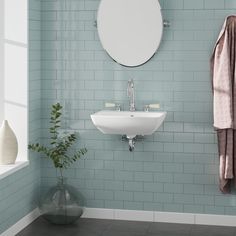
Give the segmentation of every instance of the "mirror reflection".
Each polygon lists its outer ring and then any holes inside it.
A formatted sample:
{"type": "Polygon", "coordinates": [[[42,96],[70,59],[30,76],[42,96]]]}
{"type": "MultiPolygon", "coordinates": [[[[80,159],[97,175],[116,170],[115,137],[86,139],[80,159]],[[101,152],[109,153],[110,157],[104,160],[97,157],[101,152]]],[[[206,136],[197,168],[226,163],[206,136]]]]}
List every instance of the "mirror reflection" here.
{"type": "Polygon", "coordinates": [[[163,30],[163,22],[160,5],[158,0],[101,0],[100,5],[98,10],[97,23],[98,32],[101,43],[103,47],[113,60],[122,65],[130,67],[140,66],[150,60],[157,50],[161,41],[163,30]]]}

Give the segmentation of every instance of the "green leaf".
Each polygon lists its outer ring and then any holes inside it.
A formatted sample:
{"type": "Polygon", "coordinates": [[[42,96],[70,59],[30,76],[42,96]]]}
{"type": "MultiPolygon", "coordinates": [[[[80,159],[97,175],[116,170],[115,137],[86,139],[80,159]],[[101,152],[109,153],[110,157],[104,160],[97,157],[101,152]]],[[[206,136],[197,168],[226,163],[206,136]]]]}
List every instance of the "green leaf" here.
{"type": "Polygon", "coordinates": [[[68,168],[69,166],[75,162],[83,155],[87,152],[87,149],[85,148],[80,149],[75,152],[72,156],[68,156],[67,154],[69,150],[76,141],[77,139],[76,133],[68,134],[63,135],[65,136],[59,137],[58,135],[61,121],[61,117],[62,113],[61,111],[63,107],[59,104],[61,103],[57,103],[52,105],[51,109],[50,124],[49,133],[51,134],[50,141],[50,147],[46,147],[38,143],[28,145],[28,149],[37,152],[44,154],[47,157],[53,162],[55,168],[59,168],[62,170],[68,168]]]}

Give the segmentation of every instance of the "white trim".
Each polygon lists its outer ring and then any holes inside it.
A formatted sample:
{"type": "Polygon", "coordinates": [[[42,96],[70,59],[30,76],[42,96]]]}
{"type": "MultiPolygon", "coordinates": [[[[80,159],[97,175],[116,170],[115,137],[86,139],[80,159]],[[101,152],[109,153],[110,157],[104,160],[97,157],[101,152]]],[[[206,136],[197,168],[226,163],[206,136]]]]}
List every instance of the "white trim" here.
{"type": "Polygon", "coordinates": [[[83,213],[82,218],[89,218],[106,219],[114,219],[114,210],[112,209],[93,208],[84,208],[84,212],[83,213]]]}
{"type": "Polygon", "coordinates": [[[21,169],[29,165],[29,161],[18,161],[14,164],[6,165],[0,165],[0,180],[4,178],[21,169]]]}
{"type": "Polygon", "coordinates": [[[4,236],[15,235],[18,233],[27,226],[40,216],[40,211],[39,213],[38,207],[31,212],[16,223],[0,235],[0,236],[4,236]]]}
{"type": "Polygon", "coordinates": [[[183,213],[165,212],[154,212],[154,222],[164,222],[169,223],[169,222],[174,223],[195,224],[195,218],[194,214],[188,213],[183,213]]]}
{"type": "Polygon", "coordinates": [[[84,212],[81,218],[91,218],[102,219],[121,220],[140,221],[155,222],[178,223],[186,224],[209,225],[232,226],[236,226],[236,216],[222,215],[203,214],[185,213],[167,212],[145,211],[128,210],[114,209],[92,208],[84,208],[84,212]]]}
{"type": "MultiPolygon", "coordinates": [[[[91,218],[102,219],[121,220],[140,221],[155,222],[178,223],[186,224],[207,225],[230,226],[236,226],[236,216],[222,215],[200,214],[168,212],[143,211],[129,210],[113,209],[93,208],[84,208],[84,212],[81,218],[91,218]]],[[[31,212],[16,223],[0,235],[0,236],[4,236],[15,235],[18,233],[30,224],[41,215],[40,214],[38,207],[31,212]]]]}
{"type": "Polygon", "coordinates": [[[1,123],[4,119],[4,87],[5,69],[4,60],[5,56],[4,43],[4,33],[5,15],[4,8],[5,10],[5,5],[4,1],[0,1],[0,121],[1,123]]]}
{"type": "Polygon", "coordinates": [[[207,215],[201,214],[197,214],[195,217],[195,224],[208,225],[228,226],[236,226],[236,216],[224,215],[211,215],[205,214],[207,215]]]}
{"type": "Polygon", "coordinates": [[[126,210],[115,210],[114,213],[114,219],[119,220],[125,220],[142,221],[146,221],[148,222],[153,221],[153,212],[151,211],[138,211],[134,210],[130,211],[126,210]]]}

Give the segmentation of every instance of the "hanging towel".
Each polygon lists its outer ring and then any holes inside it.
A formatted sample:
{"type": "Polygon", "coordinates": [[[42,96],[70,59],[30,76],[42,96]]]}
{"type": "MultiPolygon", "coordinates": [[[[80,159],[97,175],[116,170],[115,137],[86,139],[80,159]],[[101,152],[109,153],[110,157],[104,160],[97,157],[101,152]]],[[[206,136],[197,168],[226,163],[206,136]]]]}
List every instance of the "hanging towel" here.
{"type": "Polygon", "coordinates": [[[220,190],[225,193],[230,192],[230,184],[231,180],[236,179],[236,168],[233,167],[236,165],[236,145],[235,141],[236,137],[236,79],[235,67],[236,59],[236,16],[228,16],[226,19],[215,46],[211,61],[213,96],[213,105],[214,127],[217,129],[219,158],[220,159],[219,174],[220,179],[219,184],[220,190]]]}

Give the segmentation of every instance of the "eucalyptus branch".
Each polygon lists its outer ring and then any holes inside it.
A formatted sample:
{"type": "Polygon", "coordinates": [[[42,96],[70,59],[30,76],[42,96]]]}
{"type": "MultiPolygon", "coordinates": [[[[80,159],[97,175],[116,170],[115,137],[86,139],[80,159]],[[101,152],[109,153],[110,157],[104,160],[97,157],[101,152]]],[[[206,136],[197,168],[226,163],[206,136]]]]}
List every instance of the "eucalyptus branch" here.
{"type": "Polygon", "coordinates": [[[76,151],[75,152],[72,156],[68,156],[67,154],[69,150],[75,143],[77,139],[76,133],[62,135],[61,138],[59,134],[59,130],[61,127],[61,121],[62,109],[63,107],[59,104],[61,103],[57,103],[53,105],[52,105],[51,109],[50,118],[50,124],[51,124],[49,129],[50,137],[50,147],[45,147],[45,146],[38,143],[28,145],[28,148],[33,151],[44,154],[47,157],[52,160],[53,163],[55,168],[59,168],[60,172],[60,175],[63,176],[62,174],[62,170],[68,168],[68,167],[79,159],[87,152],[87,148],[82,148],[76,151]]]}

